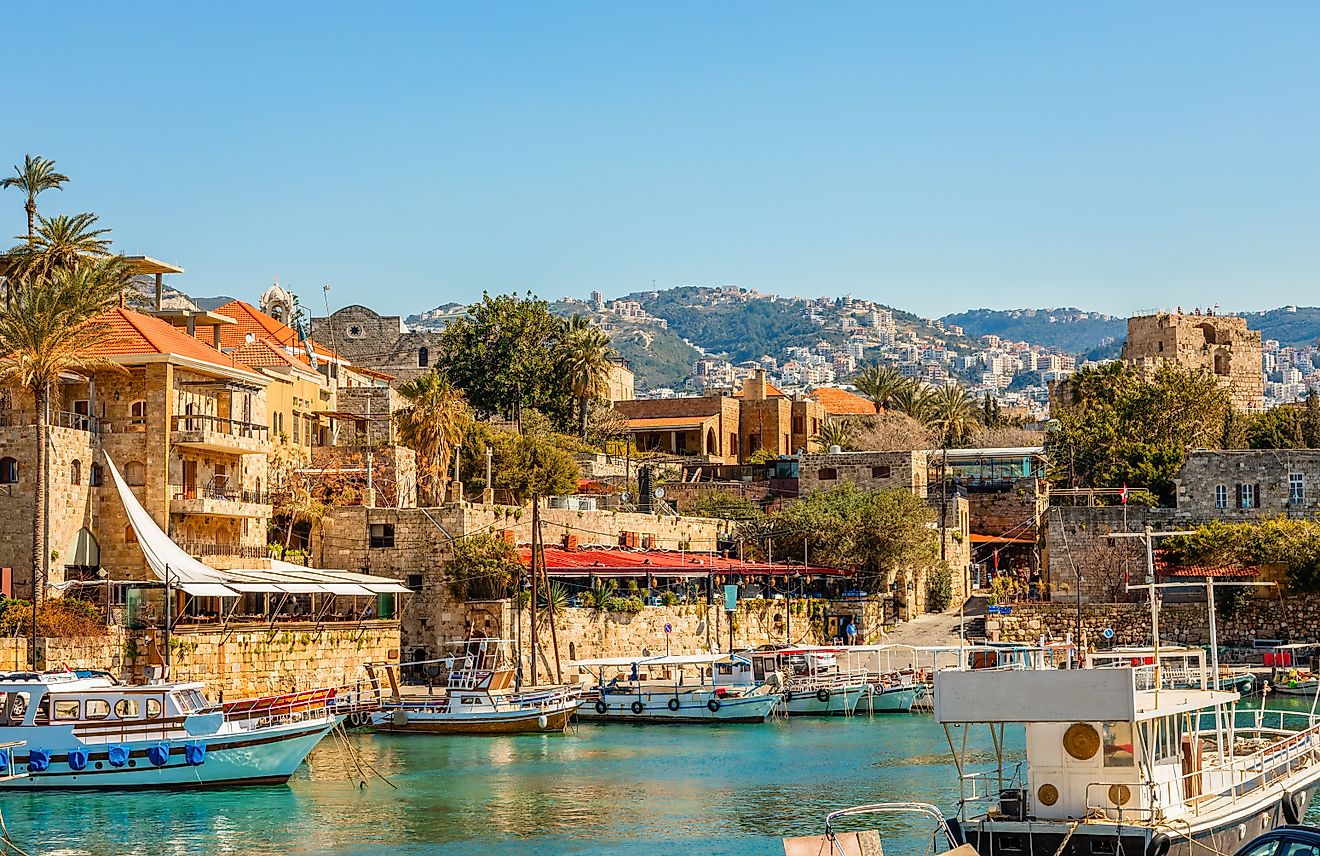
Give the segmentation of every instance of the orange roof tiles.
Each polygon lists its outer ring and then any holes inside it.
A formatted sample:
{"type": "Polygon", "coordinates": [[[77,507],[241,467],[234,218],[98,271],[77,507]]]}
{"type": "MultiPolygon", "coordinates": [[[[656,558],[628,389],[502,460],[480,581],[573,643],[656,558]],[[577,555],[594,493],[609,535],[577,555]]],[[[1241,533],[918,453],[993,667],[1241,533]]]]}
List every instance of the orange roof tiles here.
{"type": "Polygon", "coordinates": [[[872,400],[840,388],[834,387],[818,387],[810,393],[809,397],[818,401],[829,415],[874,415],[877,411],[876,405],[872,400]]]}
{"type": "MultiPolygon", "coordinates": [[[[247,337],[250,333],[255,340],[268,339],[278,345],[302,350],[303,345],[295,330],[244,301],[234,300],[212,311],[235,319],[236,325],[221,325],[221,345],[226,348],[238,348],[247,344],[247,337]]],[[[342,360],[336,353],[313,341],[318,358],[342,360]]]]}
{"type": "Polygon", "coordinates": [[[305,364],[287,353],[284,349],[276,345],[268,339],[257,339],[250,343],[229,351],[231,356],[248,366],[255,367],[279,367],[294,366],[300,368],[308,368],[305,364]]]}
{"type": "MultiPolygon", "coordinates": [[[[766,383],[766,394],[767,398],[774,397],[784,397],[783,391],[768,381],[766,383]]],[[[743,397],[744,393],[741,388],[732,394],[732,397],[739,398],[743,397]]]]}
{"type": "Polygon", "coordinates": [[[122,357],[142,355],[175,355],[231,369],[249,370],[247,366],[196,338],[192,337],[165,321],[117,306],[96,319],[110,328],[109,333],[90,348],[93,354],[104,357],[122,357]]]}

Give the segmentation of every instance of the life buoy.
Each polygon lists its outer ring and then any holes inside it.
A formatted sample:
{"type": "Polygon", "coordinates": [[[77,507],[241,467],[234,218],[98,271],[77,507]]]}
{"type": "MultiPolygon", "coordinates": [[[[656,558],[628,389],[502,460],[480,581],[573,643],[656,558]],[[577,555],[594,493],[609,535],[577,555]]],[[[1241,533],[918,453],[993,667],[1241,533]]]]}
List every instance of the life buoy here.
{"type": "Polygon", "coordinates": [[[645,705],[639,700],[634,700],[629,707],[634,714],[640,714],[645,710],[645,705]]]}
{"type": "Polygon", "coordinates": [[[830,691],[824,687],[817,690],[816,695],[817,700],[823,703],[827,703],[831,696],[830,691]]]}
{"type": "Polygon", "coordinates": [[[608,705],[602,700],[596,700],[594,706],[596,713],[603,715],[608,711],[608,705]]]}
{"type": "Polygon", "coordinates": [[[367,722],[366,715],[360,712],[352,712],[348,718],[348,724],[350,727],[359,728],[364,726],[367,722]]]}
{"type": "Polygon", "coordinates": [[[1145,856],[1166,856],[1171,846],[1171,839],[1167,834],[1159,832],[1154,833],[1149,841],[1145,850],[1145,856]]]}
{"type": "Polygon", "coordinates": [[[718,712],[721,706],[720,702],[717,698],[708,699],[707,706],[708,710],[713,713],[718,712]]]}
{"type": "Polygon", "coordinates": [[[1281,808],[1284,819],[1290,825],[1299,824],[1305,812],[1309,800],[1305,790],[1296,792],[1285,792],[1281,802],[1281,808]]]}
{"type": "Polygon", "coordinates": [[[672,697],[667,701],[667,706],[670,711],[678,711],[681,705],[677,697],[672,697]]]}

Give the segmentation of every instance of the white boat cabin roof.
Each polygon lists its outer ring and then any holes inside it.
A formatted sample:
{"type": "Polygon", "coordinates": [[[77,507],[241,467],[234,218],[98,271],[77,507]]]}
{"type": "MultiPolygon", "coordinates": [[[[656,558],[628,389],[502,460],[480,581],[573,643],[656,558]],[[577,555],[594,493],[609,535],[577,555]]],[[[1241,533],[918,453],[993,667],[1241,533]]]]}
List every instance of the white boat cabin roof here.
{"type": "Polygon", "coordinates": [[[1241,697],[1235,692],[1192,689],[1161,689],[1157,692],[1137,688],[1137,670],[1128,666],[1105,669],[1000,671],[940,671],[935,676],[936,721],[943,723],[1012,723],[1106,721],[1135,722],[1235,702],[1241,697]]]}
{"type": "Polygon", "coordinates": [[[704,665],[730,660],[730,655],[723,653],[706,653],[704,654],[670,655],[655,655],[576,660],[567,664],[571,668],[577,667],[586,668],[602,667],[603,668],[629,666],[668,666],[700,664],[704,665]]]}

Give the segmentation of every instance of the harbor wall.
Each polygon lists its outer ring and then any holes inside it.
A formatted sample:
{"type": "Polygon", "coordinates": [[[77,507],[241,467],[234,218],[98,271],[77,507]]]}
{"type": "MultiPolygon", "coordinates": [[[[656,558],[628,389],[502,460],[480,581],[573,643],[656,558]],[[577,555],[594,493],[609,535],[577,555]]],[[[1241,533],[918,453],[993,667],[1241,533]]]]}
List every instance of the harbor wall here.
{"type": "MultiPolygon", "coordinates": [[[[1217,635],[1220,646],[1250,647],[1253,640],[1282,640],[1286,642],[1320,642],[1320,595],[1293,595],[1282,599],[1275,597],[1253,598],[1230,612],[1222,603],[1217,614],[1217,635]]],[[[1077,604],[1055,603],[1014,605],[1009,616],[989,616],[986,622],[987,635],[1002,641],[1037,642],[1043,634],[1047,639],[1059,640],[1076,633],[1077,604]]],[[[1151,645],[1151,617],[1149,603],[1083,604],[1081,608],[1083,637],[1088,646],[1151,645]],[[1103,638],[1106,627],[1115,632],[1112,642],[1103,638]]],[[[1166,603],[1160,609],[1160,630],[1163,641],[1203,646],[1209,642],[1209,623],[1206,603],[1170,604],[1166,603]]]]}

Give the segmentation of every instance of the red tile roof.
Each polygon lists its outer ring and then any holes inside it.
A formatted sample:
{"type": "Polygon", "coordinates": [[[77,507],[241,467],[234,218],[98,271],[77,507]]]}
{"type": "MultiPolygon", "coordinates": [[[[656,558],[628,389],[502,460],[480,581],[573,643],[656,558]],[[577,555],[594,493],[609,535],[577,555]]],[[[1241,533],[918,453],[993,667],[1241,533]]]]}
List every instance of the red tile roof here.
{"type": "Polygon", "coordinates": [[[878,412],[873,400],[837,387],[818,387],[810,393],[808,397],[817,400],[829,415],[874,415],[878,412]]]}
{"type": "MultiPolygon", "coordinates": [[[[767,398],[780,397],[784,397],[782,390],[773,384],[767,381],[765,390],[767,398]]],[[[740,389],[732,394],[732,397],[741,398],[744,394],[743,389],[740,389]]]]}
{"type": "Polygon", "coordinates": [[[245,344],[230,351],[231,356],[248,366],[257,367],[281,367],[292,366],[304,369],[308,368],[305,362],[297,359],[268,339],[256,339],[251,343],[245,344]]]}
{"type": "Polygon", "coordinates": [[[111,331],[90,349],[93,354],[104,357],[122,357],[171,354],[231,369],[249,370],[248,366],[221,352],[163,320],[117,306],[98,317],[97,322],[107,325],[111,331]]]}
{"type": "MultiPolygon", "coordinates": [[[[545,547],[544,552],[547,573],[552,575],[569,576],[582,576],[590,574],[609,576],[652,574],[662,576],[704,576],[711,573],[726,575],[775,575],[802,574],[832,576],[850,576],[850,571],[824,567],[746,562],[703,553],[590,548],[572,550],[556,547],[545,547]]],[[[531,548],[525,547],[518,550],[522,562],[530,566],[531,548]]]]}
{"type": "MultiPolygon", "coordinates": [[[[220,326],[222,348],[236,348],[246,345],[249,333],[257,340],[267,339],[278,345],[303,350],[303,344],[295,330],[242,300],[235,300],[216,308],[214,312],[236,319],[237,324],[220,326]]],[[[312,342],[318,356],[342,360],[337,354],[318,343],[312,342]]],[[[304,353],[300,358],[304,364],[308,362],[304,353]]]]}

